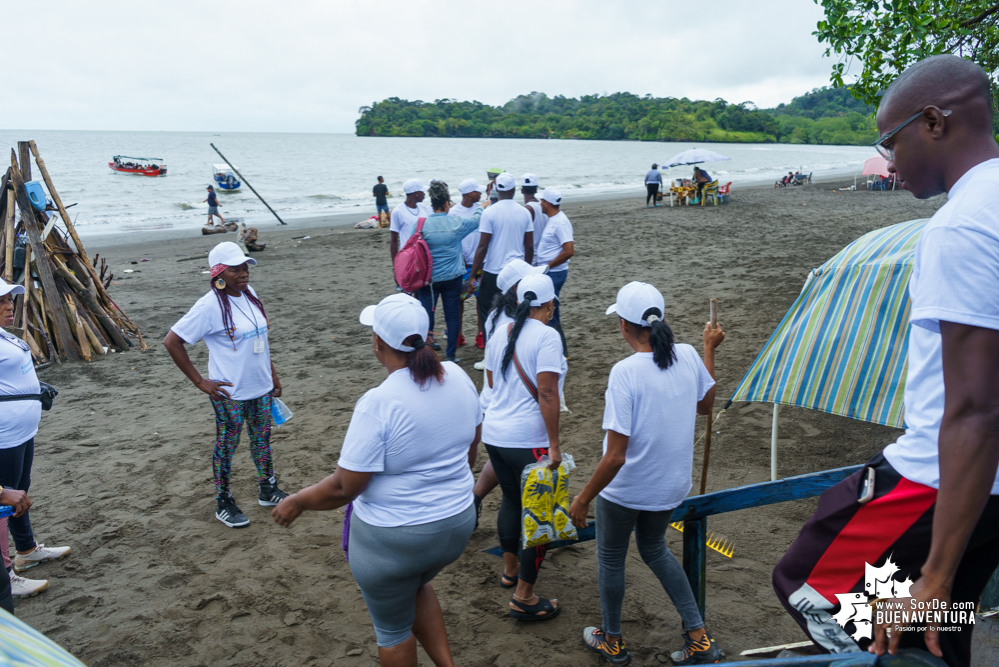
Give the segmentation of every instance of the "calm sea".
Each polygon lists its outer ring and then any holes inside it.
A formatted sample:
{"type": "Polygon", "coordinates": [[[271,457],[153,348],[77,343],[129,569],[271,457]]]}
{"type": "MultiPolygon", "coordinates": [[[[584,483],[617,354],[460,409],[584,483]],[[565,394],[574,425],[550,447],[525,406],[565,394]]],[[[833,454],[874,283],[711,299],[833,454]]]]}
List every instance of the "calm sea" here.
{"type": "MultiPolygon", "coordinates": [[[[356,212],[359,221],[375,211],[371,188],[382,174],[393,196],[390,206],[401,201],[402,183],[410,177],[444,179],[455,189],[462,179],[473,176],[484,183],[488,167],[504,168],[519,178],[525,172],[536,172],[542,186],[558,186],[567,200],[618,195],[643,189],[643,176],[653,162],[662,163],[693,144],[669,143],[498,139],[361,138],[348,134],[305,134],[42,131],[0,130],[0,146],[11,147],[19,140],[34,139],[65,204],[79,203],[70,210],[82,235],[117,234],[147,230],[197,228],[206,219],[205,187],[212,182],[212,164],[223,162],[209,145],[214,143],[285,220],[319,215],[356,212]],[[153,178],[114,172],[106,165],[114,154],[160,158],[168,168],[168,176],[153,178]]],[[[709,144],[702,147],[731,156],[731,161],[703,165],[712,175],[737,186],[772,181],[791,170],[829,174],[851,172],[875,153],[868,147],[734,144],[709,144]]],[[[219,193],[223,214],[253,221],[269,219],[270,214],[245,185],[238,193],[219,193]]],[[[671,176],[689,175],[690,167],[674,168],[671,176]]]]}

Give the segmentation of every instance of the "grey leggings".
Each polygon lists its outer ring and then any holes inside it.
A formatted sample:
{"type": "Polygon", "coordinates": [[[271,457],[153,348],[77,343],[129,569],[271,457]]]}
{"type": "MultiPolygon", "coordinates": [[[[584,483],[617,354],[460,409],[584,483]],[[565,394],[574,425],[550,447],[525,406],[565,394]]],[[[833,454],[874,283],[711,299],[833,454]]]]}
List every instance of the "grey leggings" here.
{"type": "Polygon", "coordinates": [[[684,571],[666,545],[665,536],[673,510],[655,512],[630,509],[598,496],[596,502],[596,530],[599,588],[602,617],[602,628],[606,634],[621,635],[621,613],[625,589],[625,563],[633,529],[640,556],[658,579],[682,617],[684,630],[691,631],[704,626],[684,571]]]}
{"type": "Polygon", "coordinates": [[[461,556],[474,529],[476,514],[473,503],[467,509],[452,517],[420,525],[392,527],[377,527],[364,522],[355,514],[351,517],[349,536],[350,569],[361,590],[373,622],[378,646],[392,647],[410,638],[416,614],[415,600],[419,588],[430,581],[445,567],[461,556]]]}

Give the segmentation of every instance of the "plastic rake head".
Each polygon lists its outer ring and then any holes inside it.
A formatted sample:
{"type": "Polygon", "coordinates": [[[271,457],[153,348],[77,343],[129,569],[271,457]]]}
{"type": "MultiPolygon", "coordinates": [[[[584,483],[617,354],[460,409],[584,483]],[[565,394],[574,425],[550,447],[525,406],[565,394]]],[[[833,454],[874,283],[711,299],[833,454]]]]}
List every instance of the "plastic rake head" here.
{"type": "MultiPolygon", "coordinates": [[[[720,554],[729,558],[732,558],[734,554],[734,543],[730,540],[717,536],[712,532],[708,532],[706,538],[706,546],[720,554]]],[[[683,522],[674,522],[669,525],[675,529],[682,533],[683,531],[683,522]]]]}

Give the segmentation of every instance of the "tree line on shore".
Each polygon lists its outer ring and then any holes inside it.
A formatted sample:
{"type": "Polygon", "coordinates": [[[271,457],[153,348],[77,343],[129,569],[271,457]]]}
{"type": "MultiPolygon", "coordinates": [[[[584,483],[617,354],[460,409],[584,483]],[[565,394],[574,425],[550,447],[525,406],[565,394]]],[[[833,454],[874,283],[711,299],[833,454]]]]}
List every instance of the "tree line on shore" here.
{"type": "Polygon", "coordinates": [[[871,107],[851,97],[849,88],[817,88],[773,109],[758,109],[750,102],[731,104],[719,98],[712,102],[617,93],[609,95],[587,95],[579,98],[551,97],[539,92],[519,96],[501,106],[491,106],[476,101],[436,100],[432,102],[411,101],[393,97],[362,108],[355,127],[357,136],[542,138],[661,141],[730,142],[862,145],[871,143],[878,137],[871,107]]]}

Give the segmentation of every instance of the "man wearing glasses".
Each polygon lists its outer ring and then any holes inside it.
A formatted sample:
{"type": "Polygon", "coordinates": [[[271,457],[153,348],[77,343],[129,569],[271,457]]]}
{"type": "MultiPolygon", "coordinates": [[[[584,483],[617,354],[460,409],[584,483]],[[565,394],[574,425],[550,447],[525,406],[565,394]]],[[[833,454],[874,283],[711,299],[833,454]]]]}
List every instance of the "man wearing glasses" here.
{"type": "Polygon", "coordinates": [[[948,200],[925,226],[917,245],[910,284],[911,312],[905,399],[906,433],[867,463],[866,469],[823,493],[818,508],[774,570],[774,588],[787,610],[818,645],[835,654],[869,647],[878,653],[903,647],[925,648],[952,665],[969,665],[972,623],[939,629],[930,622],[910,624],[929,628],[926,632],[893,632],[889,641],[884,627],[867,625],[866,639],[855,630],[851,637],[830,615],[841,606],[836,594],[856,594],[862,604],[870,596],[895,599],[906,612],[913,608],[909,596],[934,608],[943,603],[976,603],[999,562],[999,190],[999,147],[994,140],[990,80],[980,66],[950,54],[921,60],[900,75],[883,95],[876,122],[882,134],[874,145],[902,186],[921,200],[947,192],[948,200]],[[886,580],[871,583],[864,563],[880,569],[890,560],[899,569],[886,580]]]}

